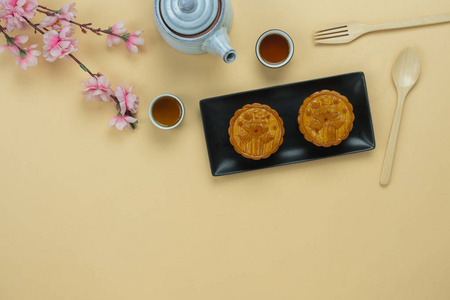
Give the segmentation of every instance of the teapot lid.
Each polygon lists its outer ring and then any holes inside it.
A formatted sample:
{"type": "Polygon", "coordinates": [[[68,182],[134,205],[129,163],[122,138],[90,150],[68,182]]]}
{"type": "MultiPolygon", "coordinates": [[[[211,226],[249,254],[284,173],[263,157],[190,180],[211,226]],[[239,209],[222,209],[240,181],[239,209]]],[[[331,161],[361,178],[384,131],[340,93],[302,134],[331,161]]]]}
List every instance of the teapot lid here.
{"type": "Polygon", "coordinates": [[[160,0],[161,2],[160,6],[162,18],[168,27],[172,30],[180,34],[187,35],[195,35],[207,29],[214,21],[218,13],[219,5],[219,0],[160,0]]]}

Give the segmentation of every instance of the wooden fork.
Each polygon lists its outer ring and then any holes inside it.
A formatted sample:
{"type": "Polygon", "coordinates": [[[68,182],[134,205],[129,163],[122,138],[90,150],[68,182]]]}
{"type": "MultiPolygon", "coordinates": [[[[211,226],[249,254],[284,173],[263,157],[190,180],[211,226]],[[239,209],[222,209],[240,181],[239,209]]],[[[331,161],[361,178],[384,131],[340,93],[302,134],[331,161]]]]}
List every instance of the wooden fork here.
{"type": "Polygon", "coordinates": [[[332,24],[317,30],[313,33],[313,38],[315,43],[332,44],[338,44],[350,42],[362,35],[369,32],[393,29],[411,27],[448,22],[450,22],[450,13],[442,14],[399,21],[375,25],[370,25],[359,23],[352,21],[348,21],[332,24]]]}

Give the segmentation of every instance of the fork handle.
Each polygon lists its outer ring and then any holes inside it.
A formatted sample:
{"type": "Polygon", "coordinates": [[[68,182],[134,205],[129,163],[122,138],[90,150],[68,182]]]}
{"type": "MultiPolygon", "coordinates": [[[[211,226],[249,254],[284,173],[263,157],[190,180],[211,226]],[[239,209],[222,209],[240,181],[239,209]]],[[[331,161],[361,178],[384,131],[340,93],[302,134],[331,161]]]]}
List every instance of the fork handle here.
{"type": "Polygon", "coordinates": [[[367,29],[370,31],[388,30],[390,29],[403,28],[419,26],[434,24],[441,23],[450,22],[450,13],[444,13],[446,14],[441,14],[429,16],[410,19],[405,20],[386,23],[375,25],[369,25],[367,29]]]}

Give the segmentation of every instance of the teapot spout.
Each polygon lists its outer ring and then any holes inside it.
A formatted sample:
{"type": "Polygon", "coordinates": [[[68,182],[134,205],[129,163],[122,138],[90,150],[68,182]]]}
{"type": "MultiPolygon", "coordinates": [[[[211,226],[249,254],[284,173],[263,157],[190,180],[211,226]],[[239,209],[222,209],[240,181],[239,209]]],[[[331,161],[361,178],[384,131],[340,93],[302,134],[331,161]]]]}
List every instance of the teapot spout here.
{"type": "Polygon", "coordinates": [[[235,50],[231,48],[230,44],[230,40],[225,27],[224,27],[219,30],[212,36],[204,42],[203,46],[205,50],[211,54],[221,56],[226,63],[230,63],[235,60],[237,55],[235,50]]]}

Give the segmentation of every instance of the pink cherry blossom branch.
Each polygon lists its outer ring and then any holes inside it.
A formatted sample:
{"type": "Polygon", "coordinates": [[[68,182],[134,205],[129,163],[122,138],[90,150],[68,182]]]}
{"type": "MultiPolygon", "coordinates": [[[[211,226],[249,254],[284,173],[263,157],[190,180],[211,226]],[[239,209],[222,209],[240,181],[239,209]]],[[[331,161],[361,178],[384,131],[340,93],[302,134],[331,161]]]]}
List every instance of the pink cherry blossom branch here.
{"type": "Polygon", "coordinates": [[[80,27],[83,33],[87,33],[86,29],[100,36],[102,35],[101,33],[107,34],[110,35],[115,36],[122,39],[125,42],[129,41],[128,40],[129,33],[122,35],[116,34],[110,29],[105,30],[100,28],[93,28],[91,27],[92,23],[87,23],[83,24],[73,21],[68,21],[71,23],[80,27]]]}
{"type": "Polygon", "coordinates": [[[57,13],[58,11],[57,10],[53,10],[48,8],[47,7],[42,5],[38,5],[38,7],[51,12],[57,13]]]}
{"type": "Polygon", "coordinates": [[[107,29],[94,28],[91,23],[81,23],[75,22],[77,12],[74,2],[67,3],[60,10],[53,10],[38,4],[36,0],[0,0],[0,21],[5,20],[6,26],[0,26],[0,30],[6,38],[6,45],[0,46],[0,52],[4,52],[7,48],[13,56],[17,56],[16,65],[20,64],[21,70],[26,70],[28,66],[35,66],[38,62],[37,57],[42,53],[36,49],[37,43],[25,48],[23,44],[28,40],[28,35],[20,35],[12,37],[8,34],[16,28],[20,30],[25,29],[29,26],[33,28],[35,34],[40,33],[44,39],[43,56],[49,62],[53,62],[60,57],[75,61],[81,69],[90,75],[86,83],[81,82],[86,87],[81,93],[85,95],[87,101],[94,100],[101,100],[108,103],[112,98],[118,112],[116,116],[111,119],[107,126],[116,126],[119,130],[132,127],[134,130],[137,119],[132,116],[137,113],[139,101],[138,96],[132,92],[133,86],[126,88],[124,82],[113,91],[110,87],[111,83],[102,73],[95,73],[90,70],[76,57],[72,53],[78,50],[78,42],[75,38],[71,37],[74,32],[73,27],[78,26],[84,34],[90,31],[97,35],[107,34],[106,42],[108,46],[118,45],[125,41],[126,49],[133,53],[138,53],[138,46],[144,45],[144,39],[138,36],[143,32],[139,30],[129,33],[122,22],[117,23],[107,29]],[[31,21],[37,12],[46,16],[39,24],[31,21]]]}
{"type": "MultiPolygon", "coordinates": [[[[72,54],[68,54],[68,56],[72,58],[85,72],[89,73],[92,77],[96,77],[99,76],[97,72],[97,74],[92,73],[85,65],[72,54]]],[[[37,25],[33,23],[29,20],[25,18],[25,19],[30,26],[32,26],[35,30],[35,32],[38,32],[42,34],[43,35],[45,34],[44,30],[47,31],[49,30],[45,29],[40,29],[37,25]]]]}
{"type": "MultiPolygon", "coordinates": [[[[93,73],[79,60],[72,54],[67,55],[72,58],[84,71],[88,73],[93,77],[97,77],[99,75],[93,73]]],[[[36,25],[29,20],[25,18],[25,19],[30,26],[32,26],[35,30],[43,35],[46,33],[36,25]]],[[[46,31],[47,31],[47,29],[43,29],[46,31]]]]}
{"type": "Polygon", "coordinates": [[[4,27],[0,25],[0,30],[4,35],[7,41],[7,44],[11,44],[12,45],[18,49],[21,57],[23,58],[27,53],[27,50],[24,49],[18,45],[17,44],[14,39],[10,36],[9,36],[4,27]]]}
{"type": "MultiPolygon", "coordinates": [[[[91,27],[92,23],[79,23],[75,21],[70,20],[67,22],[69,22],[80,27],[80,28],[83,33],[87,33],[87,30],[91,31],[97,35],[102,36],[102,33],[109,35],[115,36],[122,39],[123,41],[127,42],[129,34],[121,35],[114,33],[110,28],[106,30],[104,29],[91,27]]],[[[44,14],[48,16],[54,16],[60,13],[58,12],[60,11],[53,10],[41,5],[37,6],[43,9],[37,9],[38,12],[44,14]]]]}
{"type": "MultiPolygon", "coordinates": [[[[85,72],[89,73],[92,77],[97,78],[102,75],[101,73],[97,73],[95,74],[88,69],[83,63],[72,54],[71,53],[67,55],[80,66],[85,72]]],[[[35,31],[40,33],[44,36],[45,32],[35,24],[26,18],[24,18],[30,26],[32,26],[35,30],[35,31]]],[[[120,107],[120,102],[116,96],[112,94],[108,95],[113,99],[117,106],[118,107],[120,107]]],[[[123,117],[129,116],[133,116],[133,114],[128,110],[126,110],[123,117]]],[[[135,125],[131,123],[130,125],[134,130],[135,126],[135,125]]],[[[43,30],[47,31],[47,28],[43,30]]]]}
{"type": "MultiPolygon", "coordinates": [[[[42,34],[43,35],[45,34],[43,30],[39,28],[36,24],[33,23],[28,19],[24,17],[23,17],[29,25],[33,27],[35,31],[35,33],[38,32],[42,34]]],[[[46,31],[47,31],[47,29],[43,29],[46,31]]]]}

